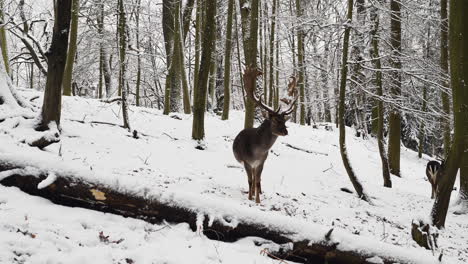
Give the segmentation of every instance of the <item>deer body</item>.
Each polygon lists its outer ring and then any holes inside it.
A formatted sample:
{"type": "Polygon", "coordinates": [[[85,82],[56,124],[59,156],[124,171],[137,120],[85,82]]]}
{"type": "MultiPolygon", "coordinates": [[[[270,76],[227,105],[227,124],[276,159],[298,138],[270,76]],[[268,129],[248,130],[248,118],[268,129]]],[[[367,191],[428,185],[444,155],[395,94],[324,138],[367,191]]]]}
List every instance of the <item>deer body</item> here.
{"type": "Polygon", "coordinates": [[[279,136],[285,136],[289,133],[286,128],[285,123],[289,118],[285,116],[292,112],[292,107],[295,103],[297,99],[293,102],[291,107],[287,110],[281,113],[279,108],[276,112],[262,103],[260,99],[256,97],[254,92],[255,80],[261,73],[257,69],[247,68],[244,74],[245,89],[248,96],[254,100],[260,107],[267,111],[264,122],[257,128],[247,128],[241,131],[236,137],[233,143],[233,149],[234,155],[237,161],[244,165],[247,175],[249,187],[249,200],[252,200],[255,193],[255,202],[260,204],[261,182],[261,176],[263,169],[264,163],[268,156],[269,151],[279,136]]]}
{"type": "Polygon", "coordinates": [[[275,142],[278,136],[272,133],[271,122],[267,119],[257,128],[248,128],[241,131],[236,137],[233,144],[233,149],[234,155],[237,161],[244,165],[247,174],[249,187],[249,200],[253,200],[253,194],[255,193],[257,203],[260,202],[259,194],[261,193],[261,175],[264,163],[268,156],[269,151],[275,142]]]}
{"type": "Polygon", "coordinates": [[[430,161],[427,163],[426,170],[426,175],[431,185],[432,189],[431,199],[433,199],[435,196],[437,188],[438,180],[438,172],[440,171],[441,165],[438,161],[430,161]]]}
{"type": "Polygon", "coordinates": [[[271,123],[269,120],[265,120],[262,125],[257,128],[248,128],[241,131],[236,137],[233,146],[233,150],[236,160],[243,164],[246,163],[253,167],[257,167],[262,164],[266,159],[268,155],[269,150],[275,142],[278,136],[273,134],[271,130],[271,123]]]}

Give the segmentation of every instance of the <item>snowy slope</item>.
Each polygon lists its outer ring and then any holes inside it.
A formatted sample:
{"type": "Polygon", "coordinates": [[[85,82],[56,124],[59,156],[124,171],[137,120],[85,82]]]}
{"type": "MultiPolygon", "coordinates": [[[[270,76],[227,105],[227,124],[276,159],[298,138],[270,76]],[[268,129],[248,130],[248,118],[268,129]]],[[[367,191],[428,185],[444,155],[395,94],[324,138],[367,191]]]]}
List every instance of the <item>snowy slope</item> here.
{"type": "MultiPolygon", "coordinates": [[[[120,108],[116,103],[111,104],[71,97],[63,101],[62,125],[63,131],[61,144],[52,145],[45,150],[67,162],[92,169],[99,181],[133,190],[139,193],[148,193],[162,189],[186,197],[191,197],[193,204],[217,204],[289,217],[312,225],[317,224],[328,228],[334,226],[373,241],[383,242],[409,248],[419,248],[412,240],[409,231],[412,218],[427,217],[431,208],[430,185],[425,179],[424,169],[427,158],[419,160],[415,152],[402,148],[402,178],[393,177],[393,189],[383,188],[377,145],[374,140],[364,140],[353,137],[352,129],[348,129],[347,144],[352,163],[368,194],[374,198],[374,206],[364,203],[354,195],[340,191],[341,187],[352,188],[342,165],[338,147],[338,131],[327,131],[322,127],[316,129],[289,124],[289,136],[279,139],[273,147],[273,151],[266,162],[262,177],[262,202],[260,206],[247,199],[247,181],[245,173],[233,157],[231,147],[232,141],[243,125],[243,113],[233,112],[230,121],[221,121],[217,116],[208,114],[206,121],[206,143],[208,148],[203,151],[195,149],[196,143],[190,140],[192,117],[178,114],[181,120],[162,115],[161,111],[132,107],[130,116],[132,127],[146,135],[137,140],[133,139],[127,131],[117,126],[93,123],[97,121],[121,124],[120,108]],[[316,152],[307,153],[287,147],[286,143],[316,152]]],[[[157,229],[162,227],[146,224],[142,222],[80,209],[69,209],[52,205],[40,199],[27,196],[12,188],[0,187],[0,213],[9,215],[0,219],[1,237],[11,237],[6,240],[0,238],[0,247],[23,248],[21,243],[32,250],[25,253],[36,256],[57,253],[57,249],[67,244],[63,237],[52,235],[56,233],[73,232],[77,237],[87,229],[77,225],[85,216],[89,219],[100,219],[89,232],[86,242],[76,246],[77,239],[64,251],[78,263],[81,256],[97,254],[103,246],[107,255],[102,259],[103,263],[119,263],[126,256],[143,257],[145,250],[141,250],[139,244],[160,249],[161,241],[169,241],[163,245],[177,247],[177,241],[196,240],[196,247],[208,253],[193,258],[200,263],[228,262],[239,260],[237,254],[245,253],[249,263],[271,263],[270,259],[259,256],[260,249],[255,247],[251,241],[241,241],[231,246],[207,240],[191,232],[183,224],[163,229],[167,239],[155,238],[153,242],[147,242],[145,237],[127,233],[145,234],[145,228],[157,229]],[[102,245],[98,237],[99,230],[116,240],[124,237],[124,242],[118,244],[102,245]],[[38,233],[34,240],[20,233],[16,229],[38,233]],[[52,253],[45,246],[36,248],[35,243],[55,244],[52,253]],[[33,221],[39,227],[30,230],[28,223],[33,221]],[[21,203],[16,201],[22,201],[30,206],[18,208],[21,203]],[[62,225],[52,230],[40,226],[53,226],[62,225]],[[218,255],[221,247],[225,253],[218,255]],[[47,234],[43,240],[41,233],[47,234]]],[[[461,263],[468,261],[468,215],[453,215],[451,208],[448,217],[446,230],[441,232],[440,245],[444,252],[444,258],[448,257],[461,263]]],[[[184,263],[181,257],[191,260],[190,254],[179,253],[174,248],[172,254],[166,250],[168,263],[184,263]]],[[[141,263],[164,262],[152,256],[148,259],[140,259],[141,263]]],[[[1,250],[0,257],[11,259],[13,253],[1,250]]],[[[21,256],[32,263],[45,263],[30,257],[21,256]]],[[[33,96],[32,92],[22,92],[26,97],[33,96]]]]}

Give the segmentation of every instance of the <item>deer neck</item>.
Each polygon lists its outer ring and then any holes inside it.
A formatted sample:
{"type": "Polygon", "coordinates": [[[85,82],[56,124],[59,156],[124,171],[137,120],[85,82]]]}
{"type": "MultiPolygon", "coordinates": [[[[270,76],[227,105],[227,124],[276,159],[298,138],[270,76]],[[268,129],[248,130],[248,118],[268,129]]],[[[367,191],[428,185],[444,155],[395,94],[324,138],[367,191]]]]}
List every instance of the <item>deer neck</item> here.
{"type": "Polygon", "coordinates": [[[267,151],[270,149],[275,142],[277,140],[278,136],[273,134],[272,131],[271,125],[272,125],[270,120],[266,119],[257,129],[257,134],[259,137],[259,144],[263,146],[266,150],[267,151]]]}

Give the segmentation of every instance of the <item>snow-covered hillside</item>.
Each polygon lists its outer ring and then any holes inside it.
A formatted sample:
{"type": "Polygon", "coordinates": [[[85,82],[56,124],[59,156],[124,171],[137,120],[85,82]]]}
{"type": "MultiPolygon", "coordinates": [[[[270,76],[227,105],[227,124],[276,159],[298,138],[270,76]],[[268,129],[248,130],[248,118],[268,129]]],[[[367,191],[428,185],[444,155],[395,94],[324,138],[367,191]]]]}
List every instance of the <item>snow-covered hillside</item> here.
{"type": "MultiPolygon", "coordinates": [[[[348,149],[352,164],[366,191],[373,199],[375,205],[369,205],[352,194],[341,191],[343,187],[353,190],[343,166],[338,147],[338,130],[326,131],[322,125],[317,129],[289,124],[289,135],[278,140],[273,147],[262,174],[262,203],[258,205],[247,199],[247,177],[242,167],[236,161],[232,153],[232,141],[243,126],[243,112],[233,112],[229,121],[222,121],[215,114],[208,114],[206,120],[206,150],[196,149],[197,143],[190,139],[192,122],[191,117],[178,113],[176,118],[162,115],[158,110],[132,107],[130,118],[132,128],[140,132],[140,139],[135,139],[120,126],[121,118],[119,105],[67,96],[63,101],[61,143],[50,146],[45,151],[71,164],[91,169],[101,182],[121,186],[138,193],[149,193],[163,190],[182,198],[189,197],[193,205],[219,204],[218,207],[247,208],[251,211],[267,212],[282,219],[286,216],[312,225],[317,224],[328,228],[333,227],[378,243],[382,242],[408,248],[407,254],[421,250],[410,237],[411,219],[428,217],[432,205],[430,184],[426,181],[425,168],[428,158],[418,159],[416,152],[402,148],[402,178],[392,177],[393,189],[384,188],[376,140],[356,138],[350,128],[347,134],[348,149]],[[291,147],[306,149],[308,153],[291,147]]],[[[208,240],[200,234],[191,232],[186,225],[151,225],[142,221],[81,209],[58,206],[39,198],[29,196],[16,189],[0,186],[0,263],[134,263],[203,263],[278,263],[260,254],[262,248],[254,245],[255,238],[242,240],[232,244],[208,240]],[[104,237],[98,235],[102,231],[104,237]]],[[[465,264],[468,260],[468,215],[453,215],[454,208],[450,208],[446,229],[440,232],[439,244],[445,259],[465,264]]],[[[7,144],[12,138],[7,135],[0,135],[0,153],[8,151],[7,144]]],[[[23,96],[30,97],[36,93],[23,91],[23,96]]],[[[2,123],[0,131],[10,129],[2,123]]],[[[36,154],[24,153],[25,157],[36,154]]]]}

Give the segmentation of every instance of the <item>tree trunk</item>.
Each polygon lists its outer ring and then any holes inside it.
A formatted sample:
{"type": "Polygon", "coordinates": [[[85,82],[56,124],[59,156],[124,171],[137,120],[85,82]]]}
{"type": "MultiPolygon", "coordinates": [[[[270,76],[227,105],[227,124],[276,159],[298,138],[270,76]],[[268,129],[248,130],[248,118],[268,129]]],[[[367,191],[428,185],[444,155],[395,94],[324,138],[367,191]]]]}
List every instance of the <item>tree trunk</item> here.
{"type": "Polygon", "coordinates": [[[202,6],[203,0],[197,0],[196,11],[195,32],[194,47],[195,45],[195,56],[194,75],[193,90],[192,88],[193,94],[193,103],[195,106],[196,96],[196,92],[199,90],[197,86],[198,84],[198,78],[200,63],[200,36],[201,34],[203,9],[202,6]]]}
{"type": "MultiPolygon", "coordinates": [[[[421,158],[424,150],[425,140],[425,122],[424,118],[421,122],[419,129],[419,136],[418,138],[419,140],[418,157],[421,158]]],[[[431,37],[430,30],[431,28],[429,24],[427,27],[427,38],[425,42],[425,52],[424,50],[425,55],[424,55],[426,60],[430,62],[430,47],[431,37]]],[[[422,88],[423,90],[422,111],[423,115],[425,115],[427,111],[427,102],[428,98],[427,96],[428,88],[429,88],[427,83],[424,83],[422,88]]],[[[431,1],[429,1],[429,11],[431,8],[431,1]]],[[[427,81],[428,79],[428,75],[424,76],[427,81]]]]}
{"type": "Polygon", "coordinates": [[[202,53],[198,75],[198,82],[196,86],[197,90],[194,91],[194,98],[195,96],[193,114],[192,138],[196,140],[201,140],[205,138],[204,124],[204,120],[206,105],[207,88],[209,74],[210,64],[212,57],[212,53],[215,37],[215,21],[217,5],[216,6],[216,1],[208,1],[204,3],[205,11],[205,17],[206,21],[204,23],[202,39],[202,53]]]}
{"type": "Polygon", "coordinates": [[[61,128],[60,127],[62,92],[62,83],[67,54],[68,42],[71,14],[71,0],[63,0],[56,3],[55,17],[53,33],[51,45],[48,53],[48,68],[46,84],[40,122],[37,128],[39,130],[47,130],[52,123],[56,124],[57,128],[61,128]]]}
{"type": "Polygon", "coordinates": [[[179,68],[173,70],[178,72],[177,74],[180,78],[182,84],[183,98],[183,108],[185,114],[190,114],[191,112],[190,97],[188,89],[188,83],[186,74],[185,70],[184,55],[183,48],[184,50],[184,43],[182,23],[181,16],[182,4],[180,0],[176,5],[175,12],[175,21],[174,25],[175,29],[174,46],[174,51],[173,60],[178,58],[178,62],[174,66],[179,68]]]}
{"type": "MultiPolygon", "coordinates": [[[[98,27],[98,33],[100,37],[99,47],[100,51],[100,73],[102,70],[102,76],[103,77],[99,77],[104,79],[105,91],[106,97],[109,98],[112,96],[112,75],[110,69],[108,57],[108,52],[106,47],[104,31],[104,0],[99,1],[99,8],[100,12],[97,23],[98,27]]],[[[102,98],[103,92],[102,81],[100,78],[100,98],[102,98]]],[[[100,75],[101,76],[101,72],[100,75]]]]}
{"type": "MultiPolygon", "coordinates": [[[[217,65],[217,49],[216,44],[217,40],[217,33],[215,33],[214,36],[214,41],[213,39],[214,44],[212,52],[210,66],[209,73],[208,96],[207,94],[208,107],[210,110],[214,110],[215,106],[215,91],[216,87],[217,65]]],[[[215,32],[217,32],[217,27],[216,22],[214,26],[215,28],[215,32]]]]}
{"type": "Polygon", "coordinates": [[[468,153],[464,151],[460,167],[460,184],[459,201],[461,204],[462,208],[461,212],[466,213],[468,213],[468,153]]]}
{"type": "Polygon", "coordinates": [[[450,39],[449,43],[450,55],[450,64],[451,82],[453,101],[454,125],[454,136],[450,150],[446,160],[440,172],[435,201],[431,212],[431,216],[433,224],[438,227],[444,227],[450,199],[457,172],[460,165],[468,138],[468,66],[466,62],[468,58],[468,26],[468,17],[465,13],[468,8],[468,1],[460,1],[452,0],[450,3],[449,22],[449,33],[450,39]]]}
{"type": "Polygon", "coordinates": [[[77,48],[77,40],[78,20],[78,16],[80,5],[78,0],[72,0],[71,29],[70,34],[70,38],[67,57],[66,63],[63,80],[63,95],[71,96],[71,88],[73,73],[73,67],[75,59],[77,48]]]}
{"type": "MultiPolygon", "coordinates": [[[[420,124],[419,130],[418,141],[419,139],[418,153],[418,157],[421,158],[424,150],[425,138],[426,138],[425,133],[425,120],[422,120],[420,124]]],[[[427,88],[425,84],[423,87],[423,96],[422,107],[421,111],[424,113],[428,112],[427,111],[427,88]]]]}
{"type": "Polygon", "coordinates": [[[191,17],[193,9],[195,2],[195,0],[187,0],[186,3],[185,9],[183,10],[182,21],[181,21],[183,29],[183,42],[185,42],[185,40],[188,34],[190,27],[191,17]]]}
{"type": "Polygon", "coordinates": [[[166,62],[168,73],[165,84],[165,95],[164,114],[169,114],[169,112],[179,112],[180,88],[179,67],[180,58],[177,57],[178,54],[177,49],[178,44],[175,40],[175,19],[176,9],[180,6],[178,0],[163,0],[163,6],[162,23],[166,54],[166,62]]]}
{"type": "Polygon", "coordinates": [[[129,120],[128,111],[128,104],[127,100],[128,88],[126,77],[127,60],[126,55],[127,40],[126,29],[126,15],[124,7],[123,0],[118,0],[119,24],[118,23],[119,51],[119,65],[120,69],[119,78],[119,91],[121,91],[122,103],[123,127],[131,131],[131,128],[129,120]]]}
{"type": "Polygon", "coordinates": [[[350,179],[353,186],[357,193],[358,197],[365,201],[370,202],[370,200],[365,193],[361,184],[355,174],[351,166],[348,156],[345,140],[345,124],[344,120],[345,106],[345,94],[347,77],[348,67],[348,54],[350,33],[352,17],[353,5],[353,0],[348,0],[348,6],[347,21],[344,35],[343,46],[341,76],[339,96],[339,139],[340,151],[344,166],[350,179]]]}
{"type": "Polygon", "coordinates": [[[238,71],[240,84],[240,92],[242,95],[242,102],[245,110],[246,100],[245,95],[243,87],[243,75],[242,68],[241,57],[240,46],[238,25],[237,14],[234,17],[234,21],[236,36],[236,47],[237,57],[238,71]]]}
{"type": "MultiPolygon", "coordinates": [[[[3,60],[5,68],[7,74],[10,75],[10,69],[8,52],[8,48],[6,36],[5,27],[1,25],[0,30],[0,46],[3,60]]],[[[0,20],[4,22],[4,10],[3,12],[4,6],[4,0],[0,0],[0,20]]]]}
{"type": "Polygon", "coordinates": [[[304,38],[304,31],[301,24],[302,22],[303,9],[301,4],[301,0],[296,0],[296,13],[299,23],[297,30],[297,36],[298,42],[297,46],[298,52],[297,51],[298,59],[297,58],[298,63],[299,79],[298,79],[300,99],[299,98],[300,108],[300,114],[299,119],[301,125],[305,125],[305,67],[304,63],[305,59],[304,60],[305,55],[304,38]]]}
{"type": "MultiPolygon", "coordinates": [[[[188,0],[182,16],[182,1],[176,0],[163,0],[163,10],[162,21],[166,55],[166,62],[168,73],[165,84],[165,100],[163,114],[169,114],[169,112],[180,112],[181,92],[182,89],[183,105],[184,112],[188,114],[190,113],[190,103],[188,87],[184,65],[183,50],[185,38],[188,34],[190,18],[194,3],[194,0],[188,0]]],[[[195,83],[197,83],[197,76],[195,76],[195,83]]],[[[197,1],[197,10],[200,3],[197,1]]],[[[197,69],[197,62],[195,67],[197,69]]]]}
{"type": "Polygon", "coordinates": [[[323,63],[323,70],[320,71],[321,78],[322,80],[323,86],[321,90],[323,100],[324,100],[323,104],[324,110],[324,121],[327,122],[331,123],[332,121],[331,115],[330,92],[330,86],[329,69],[331,69],[330,64],[330,43],[328,40],[325,44],[324,50],[324,54],[322,59],[323,63]]]}
{"type": "Polygon", "coordinates": [[[274,96],[275,92],[274,87],[274,55],[275,39],[276,17],[276,8],[277,0],[273,0],[272,13],[270,32],[269,47],[269,93],[268,104],[273,107],[274,101],[274,96]]]}
{"type": "Polygon", "coordinates": [[[140,96],[141,76],[141,64],[140,43],[140,29],[139,27],[140,21],[141,1],[142,0],[137,0],[137,5],[135,17],[136,23],[136,39],[137,59],[137,72],[135,90],[135,102],[136,106],[140,106],[140,96]]]}
{"type": "MultiPolygon", "coordinates": [[[[276,83],[276,87],[275,91],[274,104],[273,102],[274,109],[278,109],[279,105],[279,57],[280,41],[277,41],[276,44],[276,67],[275,71],[276,77],[275,75],[276,83]]],[[[276,1],[279,3],[279,0],[273,0],[276,1]]],[[[280,9],[279,8],[279,4],[277,8],[280,9]]],[[[278,9],[278,14],[279,12],[279,10],[278,9]]]]}
{"type": "MultiPolygon", "coordinates": [[[[252,68],[257,68],[257,51],[258,29],[258,17],[260,0],[251,0],[249,35],[247,46],[243,49],[247,51],[245,54],[246,60],[246,65],[252,68]]],[[[247,96],[245,110],[245,117],[244,128],[249,128],[253,127],[255,112],[255,106],[253,100],[247,96]]],[[[242,23],[244,26],[244,17],[242,23]]],[[[246,45],[245,40],[243,45],[246,45]]],[[[242,8],[243,10],[247,8],[242,8]]],[[[243,29],[244,35],[245,33],[243,29]]]]}
{"type": "Polygon", "coordinates": [[[376,70],[375,77],[375,81],[377,88],[377,106],[378,113],[377,120],[377,136],[379,152],[382,164],[382,170],[384,182],[384,187],[392,188],[392,186],[387,155],[385,147],[384,130],[384,116],[383,95],[382,70],[380,57],[379,50],[379,37],[378,33],[379,27],[379,17],[376,8],[371,8],[371,19],[373,24],[373,28],[371,32],[372,42],[372,58],[374,62],[376,70]]]}
{"type": "MultiPolygon", "coordinates": [[[[354,112],[355,120],[355,126],[357,131],[362,134],[362,137],[365,138],[368,132],[365,118],[366,106],[365,93],[361,90],[365,82],[365,76],[363,73],[363,62],[365,43],[365,39],[360,30],[356,30],[353,36],[353,44],[351,51],[351,57],[354,62],[351,66],[351,73],[350,79],[354,80],[350,84],[351,97],[353,102],[352,112],[354,112]]],[[[366,9],[364,0],[356,0],[356,15],[357,25],[365,25],[366,9]]]]}
{"type": "MultiPolygon", "coordinates": [[[[394,100],[398,101],[401,94],[401,62],[400,58],[401,54],[401,4],[399,0],[390,0],[391,12],[391,41],[390,41],[392,52],[390,59],[391,66],[393,67],[391,79],[391,87],[390,91],[394,100]]],[[[400,176],[400,158],[401,118],[398,107],[397,105],[393,105],[390,113],[389,122],[388,156],[389,158],[390,172],[396,176],[400,176]]]]}
{"type": "Polygon", "coordinates": [[[230,91],[231,79],[231,67],[232,33],[232,28],[234,9],[234,0],[229,0],[228,5],[227,25],[226,32],[225,50],[224,85],[224,98],[223,107],[222,120],[229,120],[230,101],[230,97],[231,89],[230,91]]]}
{"type": "MultiPolygon", "coordinates": [[[[298,56],[296,53],[296,48],[295,43],[296,41],[297,31],[296,34],[287,34],[290,35],[290,46],[292,54],[293,75],[296,76],[298,69],[296,61],[298,56]]],[[[289,9],[291,17],[294,17],[295,12],[294,9],[294,0],[290,0],[289,3],[289,9]]],[[[297,123],[297,106],[295,106],[291,115],[291,121],[297,123]]],[[[298,84],[301,81],[299,80],[298,80],[298,84]]],[[[300,76],[299,75],[299,79],[300,79],[300,76]]]]}
{"type": "MultiPolygon", "coordinates": [[[[441,19],[440,38],[440,64],[443,74],[442,78],[443,78],[442,86],[446,89],[449,89],[449,86],[445,79],[448,78],[448,29],[447,6],[447,0],[441,0],[440,4],[441,6],[440,15],[441,19]]],[[[450,102],[447,91],[442,90],[441,95],[444,116],[441,121],[442,123],[443,136],[444,148],[444,156],[448,155],[450,144],[450,130],[451,130],[449,117],[450,113],[450,102]]]]}
{"type": "MultiPolygon", "coordinates": [[[[98,94],[98,98],[102,99],[103,97],[103,88],[104,84],[103,80],[104,76],[103,67],[104,60],[103,53],[103,42],[102,44],[103,38],[103,15],[99,14],[97,18],[97,23],[98,33],[100,38],[99,59],[99,69],[98,94]]],[[[103,12],[103,3],[99,3],[100,8],[103,12]]]]}

